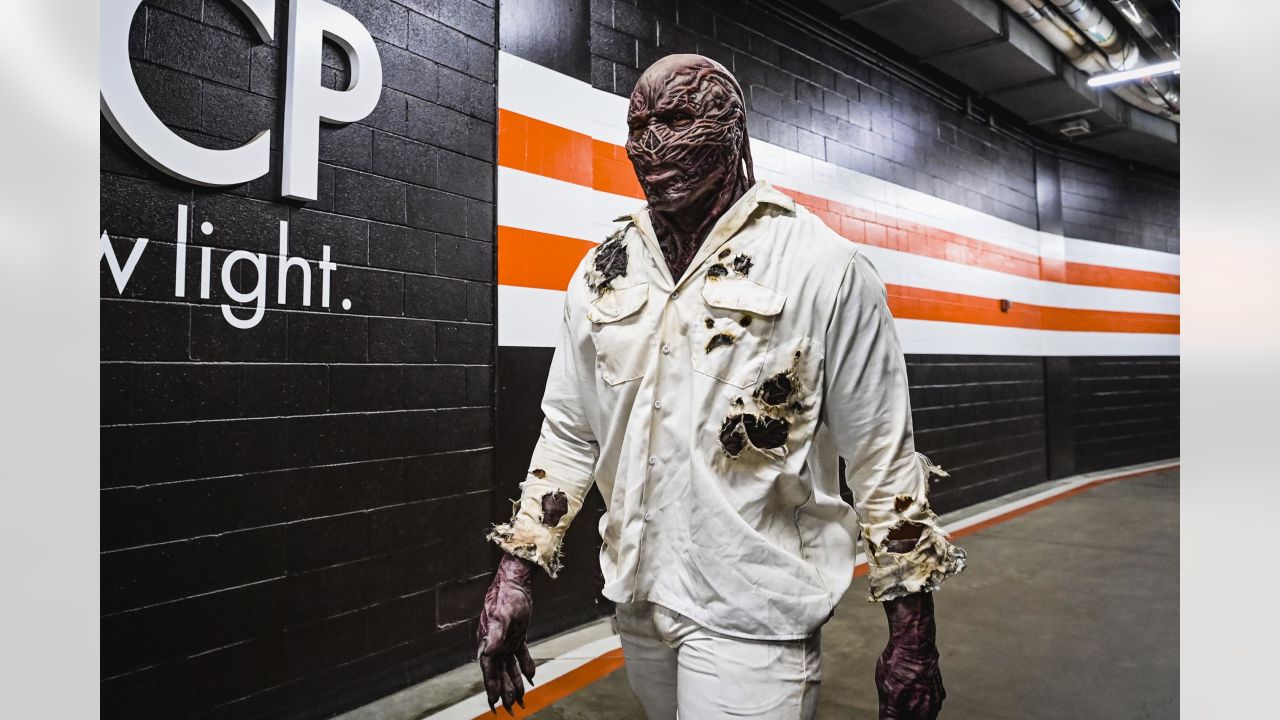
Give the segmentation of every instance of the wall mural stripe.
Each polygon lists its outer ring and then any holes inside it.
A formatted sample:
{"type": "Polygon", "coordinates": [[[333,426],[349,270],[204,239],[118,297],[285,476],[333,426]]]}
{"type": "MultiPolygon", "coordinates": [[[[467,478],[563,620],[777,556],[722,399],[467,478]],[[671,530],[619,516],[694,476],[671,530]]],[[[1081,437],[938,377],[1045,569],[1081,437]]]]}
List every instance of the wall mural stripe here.
{"type": "MultiPolygon", "coordinates": [[[[1180,279],[1178,255],[1076,239],[1033,230],[899,186],[752,139],[757,171],[871,256],[889,288],[890,303],[907,352],[1033,355],[1177,355],[1180,323],[1180,279]]],[[[519,58],[500,53],[498,139],[498,219],[499,345],[551,347],[556,339],[564,287],[584,254],[615,227],[612,218],[638,209],[644,200],[621,144],[625,134],[625,100],[519,58]],[[543,82],[543,93],[530,93],[528,87],[543,82]]]]}

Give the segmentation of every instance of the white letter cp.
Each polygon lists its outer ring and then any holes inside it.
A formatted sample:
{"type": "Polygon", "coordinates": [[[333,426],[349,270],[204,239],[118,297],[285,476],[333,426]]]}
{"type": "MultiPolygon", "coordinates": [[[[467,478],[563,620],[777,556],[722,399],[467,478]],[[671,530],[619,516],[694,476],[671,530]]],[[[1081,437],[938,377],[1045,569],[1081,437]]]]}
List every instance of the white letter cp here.
{"type": "MultiPolygon", "coordinates": [[[[265,175],[269,169],[270,130],[264,130],[243,146],[226,150],[216,150],[195,145],[173,132],[158,118],[147,104],[138,86],[131,67],[128,47],[129,29],[141,0],[102,0],[100,50],[101,74],[100,103],[102,111],[113,128],[132,149],[158,169],[185,181],[201,185],[213,186],[241,184],[265,175]]],[[[275,0],[235,0],[235,4],[245,13],[264,42],[271,40],[275,0]]]]}
{"type": "MultiPolygon", "coordinates": [[[[317,198],[319,122],[348,123],[362,119],[375,108],[381,93],[382,73],[377,47],[365,27],[349,13],[321,0],[290,0],[289,34],[285,103],[283,196],[310,201],[317,198]],[[348,56],[351,71],[348,87],[340,92],[321,86],[322,44],[326,37],[338,44],[348,56]]],[[[270,130],[264,130],[243,146],[228,150],[215,150],[190,143],[167,128],[146,103],[133,74],[128,51],[129,28],[141,0],[102,0],[100,106],[109,123],[133,150],[162,171],[194,184],[217,186],[242,184],[267,174],[270,162],[270,130]]],[[[250,19],[263,42],[271,40],[275,0],[233,0],[250,19]]]]}
{"type": "Polygon", "coordinates": [[[317,198],[317,177],[319,122],[348,123],[362,119],[376,107],[382,88],[382,74],[380,60],[374,41],[363,25],[347,12],[321,0],[291,0],[288,35],[289,55],[286,81],[284,159],[282,178],[282,195],[290,198],[311,200],[317,198]],[[332,90],[321,85],[322,44],[325,37],[339,45],[349,58],[350,80],[345,92],[332,90]]]}

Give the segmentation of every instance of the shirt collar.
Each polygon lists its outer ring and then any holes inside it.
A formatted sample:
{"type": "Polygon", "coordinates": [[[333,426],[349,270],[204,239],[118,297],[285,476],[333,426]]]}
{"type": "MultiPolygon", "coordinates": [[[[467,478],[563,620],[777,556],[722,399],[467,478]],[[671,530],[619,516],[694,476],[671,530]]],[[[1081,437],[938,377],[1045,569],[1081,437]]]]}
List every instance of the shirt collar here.
{"type": "MultiPolygon", "coordinates": [[[[767,180],[758,180],[739,201],[773,204],[789,212],[795,212],[795,205],[794,200],[776,189],[767,180]]],[[[625,213],[613,219],[613,222],[638,222],[638,217],[649,210],[647,205],[632,213],[625,213]]]]}
{"type": "Polygon", "coordinates": [[[704,263],[746,224],[758,206],[762,204],[774,205],[790,213],[795,213],[795,203],[791,198],[772,187],[767,181],[758,180],[747,192],[725,211],[712,228],[681,278],[671,278],[661,253],[661,249],[654,234],[647,205],[630,214],[621,216],[614,222],[628,221],[639,229],[642,239],[653,256],[659,259],[656,263],[664,275],[668,277],[675,287],[679,287],[685,279],[694,275],[704,263]]]}

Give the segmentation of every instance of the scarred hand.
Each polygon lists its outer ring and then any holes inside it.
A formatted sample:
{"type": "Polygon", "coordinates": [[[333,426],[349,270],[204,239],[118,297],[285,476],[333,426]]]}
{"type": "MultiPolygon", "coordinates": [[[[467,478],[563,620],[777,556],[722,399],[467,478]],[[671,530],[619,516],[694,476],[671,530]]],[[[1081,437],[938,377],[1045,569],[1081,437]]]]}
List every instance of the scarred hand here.
{"type": "Polygon", "coordinates": [[[511,715],[513,703],[524,707],[524,685],[521,674],[532,684],[535,671],[535,664],[526,645],[526,634],[531,618],[533,577],[537,564],[505,553],[486,595],[477,630],[478,658],[481,666],[488,702],[492,712],[496,712],[494,705],[500,697],[504,708],[511,715]]]}
{"type": "Polygon", "coordinates": [[[915,593],[883,603],[890,629],[890,638],[877,663],[875,678],[879,696],[880,720],[934,720],[938,716],[946,695],[938,665],[933,599],[931,593],[915,593]]]}

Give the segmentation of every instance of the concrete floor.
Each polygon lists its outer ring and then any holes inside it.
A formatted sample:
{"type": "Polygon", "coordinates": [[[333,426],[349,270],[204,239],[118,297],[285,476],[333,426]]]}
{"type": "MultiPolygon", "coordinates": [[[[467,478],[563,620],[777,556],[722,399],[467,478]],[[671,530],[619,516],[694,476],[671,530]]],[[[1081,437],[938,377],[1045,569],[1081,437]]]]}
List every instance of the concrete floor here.
{"type": "MultiPolygon", "coordinates": [[[[1178,717],[1179,625],[1178,588],[1179,474],[1176,469],[1103,485],[958,540],[970,556],[969,568],[940,589],[936,599],[943,675],[948,694],[942,716],[948,720],[1011,720],[1171,718],[1178,717]]],[[[876,718],[873,666],[887,636],[882,609],[862,600],[866,579],[858,579],[823,632],[824,676],[818,718],[876,718]]],[[[643,714],[628,688],[624,668],[532,716],[542,720],[643,720],[643,714]]]]}

